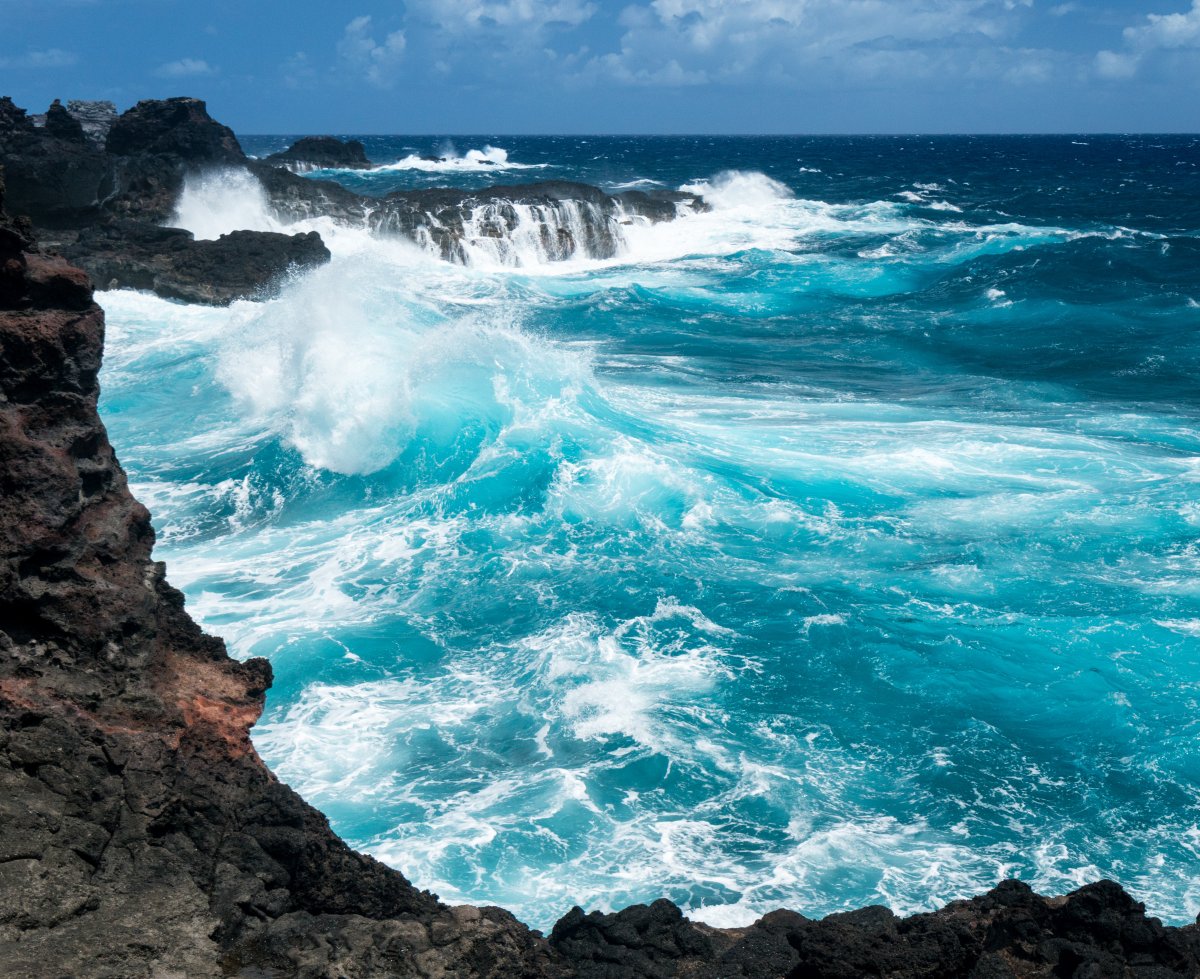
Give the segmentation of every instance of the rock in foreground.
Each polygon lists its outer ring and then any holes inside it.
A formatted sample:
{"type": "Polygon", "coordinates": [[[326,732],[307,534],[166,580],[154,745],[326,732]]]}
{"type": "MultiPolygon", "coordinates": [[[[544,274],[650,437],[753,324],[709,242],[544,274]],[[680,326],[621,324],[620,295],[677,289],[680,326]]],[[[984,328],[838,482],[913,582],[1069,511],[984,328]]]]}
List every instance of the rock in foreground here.
{"type": "Polygon", "coordinates": [[[331,255],[317,232],[292,235],[255,231],[234,231],[215,240],[195,240],[189,231],[126,221],[117,221],[83,230],[75,242],[63,249],[66,256],[79,264],[96,283],[106,288],[128,288],[152,291],[163,297],[197,304],[226,305],[238,299],[261,299],[275,294],[290,271],[303,271],[328,262],[331,255]]]}

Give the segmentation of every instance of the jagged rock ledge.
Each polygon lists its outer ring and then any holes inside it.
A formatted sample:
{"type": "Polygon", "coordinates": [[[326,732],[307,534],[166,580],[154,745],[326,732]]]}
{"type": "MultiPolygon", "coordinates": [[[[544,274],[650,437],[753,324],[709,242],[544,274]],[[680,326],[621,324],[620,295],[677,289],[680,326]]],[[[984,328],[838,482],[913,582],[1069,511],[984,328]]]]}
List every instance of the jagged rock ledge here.
{"type": "Polygon", "coordinates": [[[879,907],[813,921],[790,911],[775,911],[748,928],[719,930],[689,921],[667,900],[610,914],[572,910],[544,938],[499,908],[447,907],[391,869],[346,847],[319,814],[270,773],[248,739],[272,676],[265,660],[235,661],[194,623],[151,552],[155,540],[148,513],[131,495],[96,409],[105,320],[83,272],[35,245],[29,224],[4,218],[0,180],[0,974],[88,979],[392,977],[678,979],[856,979],[863,976],[994,979],[1021,977],[1182,979],[1200,975],[1200,926],[1165,928],[1113,882],[1098,881],[1062,898],[1042,898],[1014,880],[933,913],[900,919],[879,907]]]}
{"type": "Polygon", "coordinates": [[[290,270],[312,268],[330,257],[308,237],[247,230],[220,249],[178,235],[163,237],[153,230],[170,223],[188,176],[215,170],[250,172],[261,185],[274,215],[283,223],[319,217],[412,241],[444,260],[467,263],[473,250],[483,250],[493,259],[514,265],[530,247],[540,262],[576,257],[611,258],[619,252],[624,224],[673,220],[682,211],[703,210],[707,205],[696,195],[662,190],[609,194],[585,184],[557,181],[473,191],[445,189],[395,192],[380,198],[366,197],[332,182],[300,177],[294,170],[328,166],[370,166],[360,143],[310,136],[265,161],[247,159],[232,130],[210,118],[202,101],[186,98],[142,101],[113,120],[104,104],[71,102],[66,109],[56,100],[40,128],[8,98],[0,98],[0,154],[8,172],[10,211],[31,217],[42,241],[59,246],[101,286],[147,288],[169,298],[210,303],[269,296],[290,270]],[[157,253],[147,250],[157,239],[170,246],[157,253]],[[197,280],[198,269],[208,278],[203,286],[197,280]]]}
{"type": "Polygon", "coordinates": [[[319,169],[335,168],[346,169],[367,169],[373,165],[367,157],[363,144],[356,140],[341,140],[331,136],[306,136],[295,141],[286,150],[269,155],[264,159],[269,163],[281,165],[295,172],[304,172],[319,169]]]}
{"type": "Polygon", "coordinates": [[[232,131],[210,119],[202,102],[192,99],[141,102],[117,118],[110,103],[53,102],[41,127],[35,127],[24,111],[7,98],[0,99],[0,157],[7,173],[11,210],[30,217],[43,240],[55,243],[102,286],[147,289],[167,298],[214,304],[271,296],[290,271],[309,269],[328,261],[331,256],[316,234],[292,235],[261,231],[240,231],[213,241],[196,241],[188,230],[161,228],[170,218],[187,174],[205,168],[243,164],[245,157],[232,131]]]}

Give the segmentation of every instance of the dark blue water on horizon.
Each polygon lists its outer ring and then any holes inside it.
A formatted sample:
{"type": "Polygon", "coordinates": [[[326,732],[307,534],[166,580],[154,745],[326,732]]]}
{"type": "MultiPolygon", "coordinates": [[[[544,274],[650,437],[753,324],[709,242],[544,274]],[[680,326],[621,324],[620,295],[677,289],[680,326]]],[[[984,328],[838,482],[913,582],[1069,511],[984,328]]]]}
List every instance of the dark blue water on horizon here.
{"type": "MultiPolygon", "coordinates": [[[[905,913],[977,893],[1012,875],[1050,893],[1112,876],[1170,923],[1193,921],[1200,905],[1200,137],[363,137],[377,170],[317,172],[364,193],[572,178],[613,190],[690,187],[714,208],[654,227],[628,226],[619,258],[551,264],[445,263],[411,245],[316,221],[335,257],[267,303],[192,308],[125,291],[100,294],[110,325],[101,410],[191,611],[239,656],[268,656],[278,676],[255,740],[274,770],[329,815],[335,830],[449,900],[499,904],[543,928],[574,904],[606,909],[666,896],[713,924],[740,924],[781,905],[813,915],[879,902],[905,913]]],[[[255,187],[233,177],[188,188],[177,221],[201,233],[275,225],[255,187]]],[[[290,136],[242,138],[255,156],[284,148],[290,136]]]]}

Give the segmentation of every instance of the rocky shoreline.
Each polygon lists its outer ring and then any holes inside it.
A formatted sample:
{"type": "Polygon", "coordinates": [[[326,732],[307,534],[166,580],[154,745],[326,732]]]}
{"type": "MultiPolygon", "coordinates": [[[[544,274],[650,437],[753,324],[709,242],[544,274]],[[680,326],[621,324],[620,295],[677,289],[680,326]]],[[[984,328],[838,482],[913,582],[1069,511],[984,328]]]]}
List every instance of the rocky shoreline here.
{"type": "Polygon", "coordinates": [[[188,177],[223,171],[248,174],[261,187],[270,208],[281,224],[320,217],[412,241],[443,260],[465,263],[473,241],[501,251],[519,225],[527,224],[544,260],[557,261],[580,255],[607,259],[618,252],[621,225],[634,220],[655,222],[675,219],[679,205],[699,211],[706,205],[695,195],[666,191],[609,194],[588,185],[557,181],[471,192],[445,189],[391,193],[382,198],[367,198],[332,182],[305,178],[297,172],[330,166],[361,168],[370,166],[360,143],[311,136],[262,161],[247,158],[232,131],[209,116],[203,101],[187,98],[142,101],[118,117],[97,103],[53,103],[39,126],[8,97],[0,98],[0,157],[4,162],[11,210],[30,218],[42,243],[59,248],[101,287],[145,289],[169,299],[212,304],[272,297],[290,272],[308,270],[330,260],[318,233],[292,234],[263,230],[236,231],[215,241],[199,241],[182,228],[168,229],[188,177]]]}
{"type": "MultiPolygon", "coordinates": [[[[120,979],[127,977],[530,977],[752,979],[871,976],[997,978],[1200,977],[1200,926],[1164,927],[1116,884],[1100,880],[1063,897],[1044,898],[1014,880],[933,913],[900,918],[879,907],[813,920],[781,909],[742,929],[715,929],[688,920],[667,900],[608,914],[571,909],[545,937],[500,908],[448,907],[389,868],[346,847],[316,811],[268,771],[248,738],[272,679],[266,661],[236,662],[192,621],[153,552],[150,514],[132,497],[96,408],[105,323],[86,274],[44,244],[58,241],[84,264],[167,261],[178,233],[158,227],[186,173],[184,145],[217,156],[233,149],[190,105],[167,107],[183,122],[116,146],[139,148],[96,169],[91,136],[80,142],[52,106],[43,136],[28,131],[0,101],[0,150],[23,182],[18,197],[0,190],[0,803],[0,969],[4,975],[120,979]],[[57,198],[30,178],[35,139],[71,142],[57,198]],[[13,214],[29,214],[47,234],[40,246],[30,222],[13,214]]],[[[317,206],[293,174],[272,167],[277,193],[296,189],[295,206],[317,206]]],[[[222,259],[195,260],[191,282],[216,275],[222,259]]],[[[174,288],[160,269],[155,290],[174,288]]],[[[351,209],[357,202],[317,187],[351,209]]]]}

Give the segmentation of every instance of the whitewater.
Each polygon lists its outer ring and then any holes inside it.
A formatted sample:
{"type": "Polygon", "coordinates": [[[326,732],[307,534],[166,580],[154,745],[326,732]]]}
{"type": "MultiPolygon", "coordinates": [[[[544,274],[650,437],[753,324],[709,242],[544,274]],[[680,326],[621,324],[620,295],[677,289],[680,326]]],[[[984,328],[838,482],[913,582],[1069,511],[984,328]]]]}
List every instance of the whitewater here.
{"type": "MultiPolygon", "coordinates": [[[[238,228],[321,231],[333,261],[286,283],[278,298],[217,308],[180,305],[130,291],[98,293],[109,321],[100,410],[190,612],[239,657],[267,656],[277,677],[253,740],[274,771],[328,815],[336,832],[450,902],[497,904],[544,928],[574,904],[606,910],[665,896],[709,924],[742,925],[779,906],[814,915],[881,902],[901,913],[934,908],[1014,875],[1051,894],[1112,876],[1169,923],[1190,923],[1200,906],[1200,225],[1200,144],[1192,137],[825,138],[492,137],[443,142],[366,136],[376,170],[315,172],[361,192],[576,178],[607,189],[679,188],[707,202],[666,223],[614,217],[617,255],[551,261],[528,222],[501,242],[480,232],[451,263],[431,246],[321,219],[284,221],[251,175],[217,172],[189,180],[173,222],[207,238],[238,228]]],[[[287,144],[285,136],[242,139],[260,157],[287,144]]],[[[566,208],[557,217],[568,230],[587,216],[566,208]]]]}

